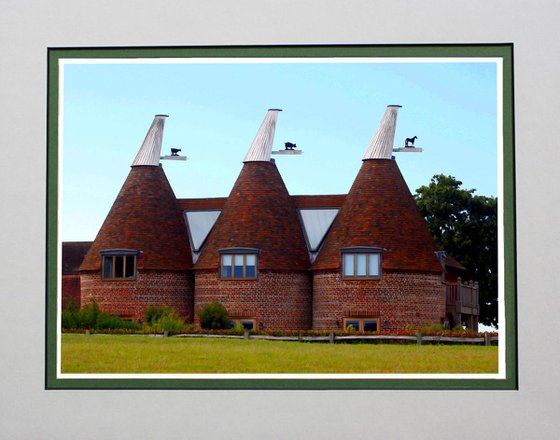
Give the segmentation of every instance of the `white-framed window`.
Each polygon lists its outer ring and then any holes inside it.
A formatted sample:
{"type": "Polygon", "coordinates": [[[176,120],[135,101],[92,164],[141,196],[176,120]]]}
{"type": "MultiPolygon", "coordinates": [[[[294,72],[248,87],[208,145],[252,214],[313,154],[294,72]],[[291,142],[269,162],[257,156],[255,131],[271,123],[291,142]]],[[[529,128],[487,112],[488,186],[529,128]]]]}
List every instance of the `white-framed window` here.
{"type": "Polygon", "coordinates": [[[347,317],[343,319],[343,329],[348,330],[353,329],[353,331],[379,333],[379,318],[365,317],[347,317]]]}
{"type": "Polygon", "coordinates": [[[372,279],[377,280],[381,279],[382,255],[383,250],[379,248],[363,247],[358,247],[354,248],[346,248],[341,250],[341,273],[343,279],[372,279]]]}
{"type": "Polygon", "coordinates": [[[102,261],[101,268],[101,276],[103,280],[130,280],[136,280],[137,276],[137,259],[140,252],[135,250],[121,249],[115,249],[113,250],[105,250],[101,251],[101,257],[102,261]]]}
{"type": "Polygon", "coordinates": [[[238,280],[243,279],[247,280],[256,279],[258,274],[258,249],[246,248],[232,248],[219,250],[220,258],[220,278],[225,279],[238,280]]]}

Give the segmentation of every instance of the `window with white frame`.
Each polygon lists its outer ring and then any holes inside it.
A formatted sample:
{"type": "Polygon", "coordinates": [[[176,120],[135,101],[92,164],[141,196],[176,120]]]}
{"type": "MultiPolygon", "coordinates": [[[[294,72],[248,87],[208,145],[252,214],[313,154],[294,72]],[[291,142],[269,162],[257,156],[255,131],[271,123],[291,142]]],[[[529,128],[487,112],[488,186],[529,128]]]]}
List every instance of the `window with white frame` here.
{"type": "Polygon", "coordinates": [[[382,249],[378,248],[362,247],[358,247],[354,248],[341,249],[341,267],[342,277],[345,279],[372,279],[377,280],[381,278],[382,249]]]}
{"type": "Polygon", "coordinates": [[[102,264],[101,267],[102,280],[135,280],[137,276],[137,258],[140,252],[135,250],[119,249],[101,251],[102,264]]]}
{"type": "Polygon", "coordinates": [[[240,248],[234,248],[230,249],[223,249],[219,251],[220,255],[220,277],[223,279],[239,280],[240,279],[256,279],[258,272],[258,249],[240,248]]]}

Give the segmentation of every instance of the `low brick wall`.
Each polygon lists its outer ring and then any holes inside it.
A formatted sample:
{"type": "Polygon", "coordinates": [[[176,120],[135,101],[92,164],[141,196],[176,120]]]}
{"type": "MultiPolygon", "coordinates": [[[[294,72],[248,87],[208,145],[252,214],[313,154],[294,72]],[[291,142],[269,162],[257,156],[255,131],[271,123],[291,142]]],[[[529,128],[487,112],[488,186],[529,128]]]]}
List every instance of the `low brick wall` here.
{"type": "Polygon", "coordinates": [[[124,316],[129,316],[135,319],[142,319],[145,308],[151,305],[158,306],[168,306],[191,322],[193,317],[193,301],[194,281],[192,273],[164,271],[139,271],[136,281],[102,281],[99,272],[81,273],[81,306],[87,305],[93,298],[103,312],[124,316]]]}
{"type": "MultiPolygon", "coordinates": [[[[232,317],[256,318],[258,326],[267,329],[274,329],[297,330],[311,328],[311,274],[305,271],[290,272],[260,271],[258,280],[235,281],[219,279],[216,270],[196,271],[195,278],[195,311],[216,300],[221,302],[226,308],[232,317]]],[[[199,319],[195,314],[195,323],[199,325],[199,319]]]]}
{"type": "Polygon", "coordinates": [[[338,271],[318,271],[314,274],[313,283],[313,329],[318,330],[334,329],[341,328],[344,317],[360,315],[379,318],[380,329],[384,331],[394,331],[403,330],[406,325],[410,324],[419,329],[427,323],[441,323],[445,315],[445,287],[439,274],[410,273],[400,272],[385,272],[381,281],[350,281],[342,280],[338,271]]]}
{"type": "Polygon", "coordinates": [[[62,308],[65,309],[71,300],[79,309],[81,304],[80,289],[80,275],[62,275],[62,308]]]}

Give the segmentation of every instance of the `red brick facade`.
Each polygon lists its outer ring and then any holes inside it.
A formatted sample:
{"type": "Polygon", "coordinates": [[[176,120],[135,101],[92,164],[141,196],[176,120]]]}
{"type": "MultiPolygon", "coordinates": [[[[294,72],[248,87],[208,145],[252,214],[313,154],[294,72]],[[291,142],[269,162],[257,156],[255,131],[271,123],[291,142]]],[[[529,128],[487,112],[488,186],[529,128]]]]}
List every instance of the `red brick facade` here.
{"type": "Polygon", "coordinates": [[[384,331],[393,331],[402,330],[408,323],[418,329],[428,323],[441,323],[445,317],[446,304],[445,291],[440,274],[423,273],[391,272],[383,273],[381,280],[361,281],[341,280],[340,271],[316,271],[313,278],[313,329],[319,330],[341,328],[344,317],[370,317],[379,318],[380,329],[384,331]]]}
{"type": "MultiPolygon", "coordinates": [[[[195,312],[216,299],[221,302],[227,309],[231,317],[248,318],[255,318],[258,328],[295,330],[311,328],[312,290],[310,273],[306,271],[294,272],[260,271],[257,280],[222,280],[218,278],[216,270],[196,271],[195,280],[195,312]]],[[[195,323],[198,323],[198,318],[195,314],[195,323]]]]}
{"type": "Polygon", "coordinates": [[[81,303],[83,307],[94,300],[104,312],[133,318],[137,320],[142,319],[145,310],[149,305],[160,306],[168,306],[190,321],[193,316],[193,298],[194,282],[192,272],[152,271],[138,271],[137,279],[132,281],[106,281],[101,279],[99,272],[81,273],[81,303]]]}
{"type": "Polygon", "coordinates": [[[445,318],[446,302],[442,263],[435,256],[437,248],[394,160],[378,159],[364,161],[348,195],[290,196],[273,160],[246,160],[228,198],[185,199],[177,200],[161,166],[149,165],[133,166],[98,234],[79,267],[80,277],[63,281],[64,298],[77,297],[82,308],[94,299],[102,311],[141,320],[145,310],[150,305],[169,306],[190,322],[198,323],[197,311],[216,299],[224,305],[232,318],[255,318],[257,328],[293,330],[316,329],[341,330],[344,318],[378,318],[378,329],[390,331],[402,330],[408,323],[417,328],[426,324],[441,323],[445,318]],[[375,249],[382,253],[381,280],[340,280],[341,249],[349,247],[375,249]],[[326,236],[313,264],[304,237],[304,225],[297,209],[340,208],[333,224],[324,230],[326,236]],[[223,252],[235,252],[233,248],[252,249],[257,256],[257,279],[220,279],[218,272],[223,252]],[[218,210],[222,211],[208,234],[194,266],[184,210],[218,210]],[[136,279],[101,280],[101,252],[111,250],[118,252],[138,252],[136,279]]]}

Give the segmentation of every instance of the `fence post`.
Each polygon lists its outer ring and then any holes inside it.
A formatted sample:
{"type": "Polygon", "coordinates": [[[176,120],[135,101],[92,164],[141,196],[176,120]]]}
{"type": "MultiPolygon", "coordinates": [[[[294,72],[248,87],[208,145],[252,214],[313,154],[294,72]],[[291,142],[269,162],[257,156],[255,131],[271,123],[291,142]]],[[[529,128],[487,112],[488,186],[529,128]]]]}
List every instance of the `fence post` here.
{"type": "Polygon", "coordinates": [[[244,336],[243,334],[244,339],[249,339],[249,333],[248,331],[244,331],[244,336]]]}
{"type": "Polygon", "coordinates": [[[422,335],[421,333],[417,333],[416,335],[417,339],[417,345],[422,345],[422,335]]]}
{"type": "Polygon", "coordinates": [[[490,334],[487,332],[485,332],[484,335],[484,344],[485,346],[489,346],[491,345],[490,334]]]}
{"type": "Polygon", "coordinates": [[[329,337],[329,343],[334,344],[335,340],[335,337],[334,332],[330,332],[329,337]]]}

